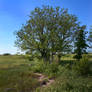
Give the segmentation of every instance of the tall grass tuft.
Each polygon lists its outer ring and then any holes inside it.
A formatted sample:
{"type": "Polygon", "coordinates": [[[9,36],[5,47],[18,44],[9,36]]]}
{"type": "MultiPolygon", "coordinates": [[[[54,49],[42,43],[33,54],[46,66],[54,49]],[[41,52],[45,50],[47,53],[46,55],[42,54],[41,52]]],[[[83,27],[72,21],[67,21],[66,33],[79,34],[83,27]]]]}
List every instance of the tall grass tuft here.
{"type": "Polygon", "coordinates": [[[80,75],[86,75],[90,73],[90,64],[87,56],[85,54],[82,58],[82,59],[79,60],[81,61],[76,61],[76,62],[73,66],[73,70],[80,75]]]}

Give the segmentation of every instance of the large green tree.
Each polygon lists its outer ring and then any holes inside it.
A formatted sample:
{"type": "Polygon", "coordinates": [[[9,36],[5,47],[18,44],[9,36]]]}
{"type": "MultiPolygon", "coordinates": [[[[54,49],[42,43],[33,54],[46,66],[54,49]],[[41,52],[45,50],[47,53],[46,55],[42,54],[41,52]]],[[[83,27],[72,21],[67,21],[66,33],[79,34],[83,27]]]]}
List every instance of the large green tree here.
{"type": "Polygon", "coordinates": [[[52,61],[53,59],[53,54],[58,54],[59,57],[59,59],[63,52],[66,52],[71,50],[71,48],[72,38],[76,30],[77,24],[78,26],[77,17],[75,15],[69,14],[67,9],[61,9],[58,7],[54,8],[49,6],[44,6],[41,8],[35,8],[34,11],[32,11],[29,17],[29,19],[26,24],[22,26],[22,28],[18,31],[16,32],[16,36],[17,40],[16,41],[16,45],[22,49],[20,50],[23,50],[31,53],[32,54],[36,52],[41,54],[42,58],[44,58],[45,61],[47,61],[51,58],[49,57],[52,56],[52,61]]]}
{"type": "Polygon", "coordinates": [[[79,25],[78,29],[75,41],[75,54],[76,52],[75,58],[78,59],[82,58],[82,54],[86,53],[86,50],[88,46],[87,43],[87,37],[86,36],[87,32],[85,31],[86,27],[85,25],[84,25],[80,27],[79,25]]]}

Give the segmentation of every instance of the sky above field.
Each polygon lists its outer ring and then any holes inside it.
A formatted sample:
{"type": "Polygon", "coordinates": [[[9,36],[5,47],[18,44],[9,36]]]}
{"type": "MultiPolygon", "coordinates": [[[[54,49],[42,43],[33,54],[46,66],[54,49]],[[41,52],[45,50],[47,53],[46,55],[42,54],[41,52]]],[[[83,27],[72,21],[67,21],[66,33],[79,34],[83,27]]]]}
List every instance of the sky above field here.
{"type": "Polygon", "coordinates": [[[34,10],[35,7],[41,7],[43,5],[49,5],[54,7],[59,6],[62,8],[67,8],[69,9],[69,13],[74,14],[78,17],[79,21],[83,24],[86,24],[87,25],[87,29],[89,29],[90,25],[92,25],[92,0],[0,0],[0,54],[7,53],[12,53],[12,54],[17,52],[20,50],[18,49],[14,46],[14,42],[16,38],[15,39],[14,31],[18,30],[20,29],[22,24],[26,24],[24,23],[26,22],[31,11],[34,10]]]}

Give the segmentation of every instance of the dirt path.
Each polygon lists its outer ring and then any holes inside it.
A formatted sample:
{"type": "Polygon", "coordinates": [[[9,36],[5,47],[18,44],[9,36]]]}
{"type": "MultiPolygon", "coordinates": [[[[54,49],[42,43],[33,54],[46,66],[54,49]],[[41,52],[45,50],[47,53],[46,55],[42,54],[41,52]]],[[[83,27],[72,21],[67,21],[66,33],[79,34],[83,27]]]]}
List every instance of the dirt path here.
{"type": "Polygon", "coordinates": [[[39,73],[36,73],[34,74],[38,76],[38,80],[41,84],[41,87],[46,87],[53,83],[55,80],[53,79],[49,79],[48,77],[44,75],[39,73]]]}

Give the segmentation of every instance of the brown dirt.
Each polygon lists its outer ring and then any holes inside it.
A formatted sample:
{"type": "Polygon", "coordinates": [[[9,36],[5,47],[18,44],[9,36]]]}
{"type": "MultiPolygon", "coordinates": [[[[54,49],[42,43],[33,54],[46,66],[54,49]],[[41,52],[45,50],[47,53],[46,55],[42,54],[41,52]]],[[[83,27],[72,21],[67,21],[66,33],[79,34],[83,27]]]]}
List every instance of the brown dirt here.
{"type": "Polygon", "coordinates": [[[44,75],[39,73],[35,73],[36,77],[37,75],[38,80],[41,84],[40,83],[41,87],[46,87],[53,83],[55,81],[52,77],[52,79],[48,79],[48,77],[44,75]]]}

